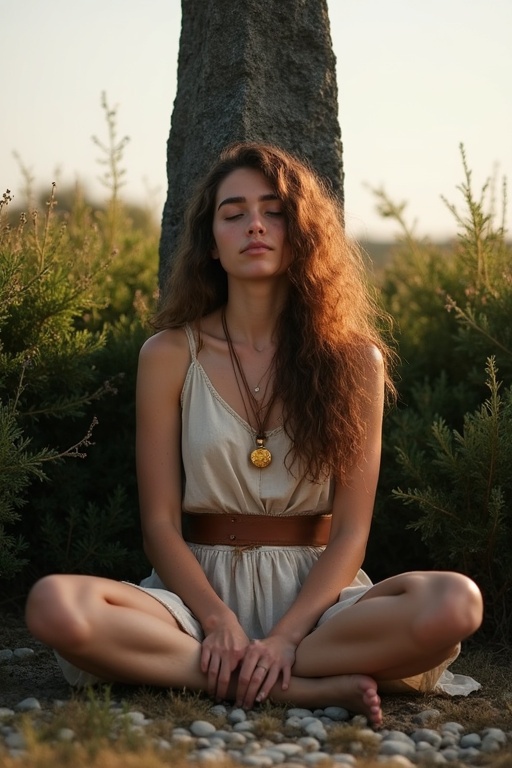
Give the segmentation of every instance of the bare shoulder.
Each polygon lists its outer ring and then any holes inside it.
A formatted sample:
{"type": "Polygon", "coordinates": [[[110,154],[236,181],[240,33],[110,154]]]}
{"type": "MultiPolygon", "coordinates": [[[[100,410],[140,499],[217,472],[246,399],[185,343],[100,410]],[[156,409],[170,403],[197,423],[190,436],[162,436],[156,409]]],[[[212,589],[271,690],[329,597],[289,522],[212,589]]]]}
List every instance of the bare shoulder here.
{"type": "Polygon", "coordinates": [[[385,384],[385,365],[382,353],[376,345],[372,344],[368,344],[362,351],[361,358],[361,382],[362,388],[372,400],[376,398],[380,400],[384,392],[385,384]]]}
{"type": "Polygon", "coordinates": [[[363,350],[362,356],[363,366],[366,373],[378,374],[382,375],[384,370],[384,361],[382,353],[375,344],[368,344],[363,350]]]}
{"type": "Polygon", "coordinates": [[[182,355],[190,357],[189,346],[184,328],[173,328],[157,332],[146,340],[140,350],[140,357],[146,359],[161,359],[170,356],[178,356],[182,355]]]}
{"type": "Polygon", "coordinates": [[[147,339],[141,348],[139,355],[139,376],[145,372],[158,375],[158,379],[164,379],[183,382],[191,360],[190,348],[184,328],[175,328],[161,331],[147,339]]]}

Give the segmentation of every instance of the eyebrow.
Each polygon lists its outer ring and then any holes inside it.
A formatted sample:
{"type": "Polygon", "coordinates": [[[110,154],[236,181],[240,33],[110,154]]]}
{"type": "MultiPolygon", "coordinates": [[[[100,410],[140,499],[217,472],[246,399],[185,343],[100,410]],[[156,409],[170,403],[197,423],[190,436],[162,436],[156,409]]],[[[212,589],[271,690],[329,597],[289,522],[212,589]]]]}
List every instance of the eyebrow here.
{"type": "MultiPolygon", "coordinates": [[[[245,197],[241,196],[236,197],[231,197],[227,198],[220,202],[217,210],[219,210],[222,206],[230,204],[235,204],[244,203],[247,201],[245,197]]],[[[274,193],[270,193],[261,196],[258,198],[258,202],[273,201],[281,199],[274,193]]]]}

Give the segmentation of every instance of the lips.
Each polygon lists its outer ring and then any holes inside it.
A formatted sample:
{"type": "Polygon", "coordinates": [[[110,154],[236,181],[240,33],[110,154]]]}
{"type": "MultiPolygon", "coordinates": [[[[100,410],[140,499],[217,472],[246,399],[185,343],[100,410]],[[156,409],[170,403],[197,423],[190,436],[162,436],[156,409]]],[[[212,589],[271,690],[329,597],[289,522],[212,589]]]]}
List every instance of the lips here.
{"type": "Polygon", "coordinates": [[[243,247],[242,254],[249,251],[258,252],[262,252],[270,250],[270,246],[265,243],[261,241],[251,241],[244,249],[243,247]]]}

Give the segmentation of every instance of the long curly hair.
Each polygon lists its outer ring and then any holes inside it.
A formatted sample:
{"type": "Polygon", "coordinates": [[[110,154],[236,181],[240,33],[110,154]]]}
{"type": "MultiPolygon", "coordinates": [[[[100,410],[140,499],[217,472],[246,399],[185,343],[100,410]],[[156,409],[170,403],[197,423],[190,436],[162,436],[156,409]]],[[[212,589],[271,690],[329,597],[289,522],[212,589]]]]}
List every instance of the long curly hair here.
{"type": "Polygon", "coordinates": [[[184,231],[173,258],[158,312],[152,323],[156,331],[193,323],[226,303],[228,297],[227,276],[219,261],[210,257],[214,244],[212,228],[217,189],[223,180],[237,168],[251,168],[261,172],[281,200],[286,221],[288,239],[293,257],[288,272],[290,288],[276,327],[277,348],[274,363],[274,387],[283,404],[283,424],[292,444],[289,468],[298,460],[307,477],[318,483],[332,475],[342,484],[361,451],[365,435],[365,389],[361,371],[367,369],[371,346],[379,348],[384,361],[385,382],[388,395],[395,393],[389,372],[393,354],[381,331],[389,324],[389,319],[379,308],[367,282],[364,261],[358,247],[345,237],[342,211],[335,197],[308,165],[275,146],[253,142],[232,144],[222,152],[219,159],[196,190],[186,211],[184,231]]]}

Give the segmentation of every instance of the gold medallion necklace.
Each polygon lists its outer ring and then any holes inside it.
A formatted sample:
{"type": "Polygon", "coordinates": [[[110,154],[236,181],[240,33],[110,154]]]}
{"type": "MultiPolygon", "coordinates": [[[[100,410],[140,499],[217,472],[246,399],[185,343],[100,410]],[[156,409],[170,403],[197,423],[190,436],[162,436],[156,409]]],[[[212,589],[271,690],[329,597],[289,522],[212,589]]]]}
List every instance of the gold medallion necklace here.
{"type": "MultiPolygon", "coordinates": [[[[261,469],[266,467],[272,462],[272,454],[265,446],[265,429],[271,410],[276,398],[275,390],[265,405],[266,395],[271,376],[267,381],[260,406],[249,386],[238,355],[234,347],[227,325],[224,306],[221,311],[221,320],[230,355],[231,361],[237,384],[247,417],[247,422],[250,423],[247,400],[257,426],[255,442],[257,447],[251,451],[249,458],[253,465],[261,469]],[[245,390],[245,397],[240,383],[241,381],[245,390]]],[[[259,392],[261,382],[268,371],[273,367],[273,358],[271,362],[254,391],[259,392]]]]}

